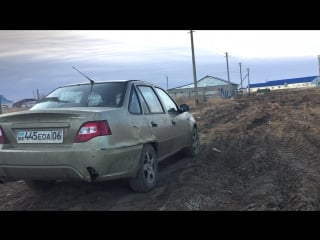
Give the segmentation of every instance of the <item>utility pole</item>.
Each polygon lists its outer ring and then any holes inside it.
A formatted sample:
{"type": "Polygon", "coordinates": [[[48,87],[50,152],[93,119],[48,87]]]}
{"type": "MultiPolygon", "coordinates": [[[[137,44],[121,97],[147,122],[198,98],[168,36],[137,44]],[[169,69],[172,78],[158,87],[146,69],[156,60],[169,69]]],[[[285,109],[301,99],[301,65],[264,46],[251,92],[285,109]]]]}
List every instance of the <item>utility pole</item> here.
{"type": "Polygon", "coordinates": [[[228,82],[228,96],[229,98],[230,90],[230,76],[229,71],[228,56],[228,52],[224,53],[226,54],[226,58],[227,68],[228,82]]]}
{"type": "Polygon", "coordinates": [[[320,55],[318,55],[319,67],[319,77],[320,75],[320,55]]]}
{"type": "Polygon", "coordinates": [[[2,114],[2,95],[0,95],[0,114],[2,114]]]}
{"type": "Polygon", "coordinates": [[[39,91],[40,90],[36,89],[37,96],[37,100],[40,100],[40,96],[39,91]]]}
{"type": "Polygon", "coordinates": [[[250,95],[250,85],[249,72],[249,68],[247,68],[247,73],[248,81],[248,85],[249,97],[250,95]]]}
{"type": "Polygon", "coordinates": [[[228,81],[230,85],[230,79],[229,70],[228,57],[228,52],[224,53],[226,54],[226,59],[227,67],[228,81]]]}
{"type": "Polygon", "coordinates": [[[242,65],[241,67],[242,63],[239,63],[240,69],[240,86],[242,91],[243,86],[242,81],[243,83],[242,76],[242,65]]]}
{"type": "Polygon", "coordinates": [[[194,51],[193,33],[195,31],[190,30],[191,42],[192,57],[193,69],[194,85],[195,99],[195,103],[197,107],[198,104],[198,93],[197,84],[196,67],[194,51]]]}
{"type": "Polygon", "coordinates": [[[167,89],[168,91],[168,76],[166,76],[166,79],[167,89]]]}

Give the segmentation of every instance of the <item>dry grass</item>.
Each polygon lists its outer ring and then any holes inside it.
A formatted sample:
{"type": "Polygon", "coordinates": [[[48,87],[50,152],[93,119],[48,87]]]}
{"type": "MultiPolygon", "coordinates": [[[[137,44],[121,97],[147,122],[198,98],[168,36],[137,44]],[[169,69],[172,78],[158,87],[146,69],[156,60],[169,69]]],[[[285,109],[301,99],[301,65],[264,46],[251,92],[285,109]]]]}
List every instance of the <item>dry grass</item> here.
{"type": "Polygon", "coordinates": [[[205,102],[204,101],[204,106],[210,107],[213,106],[217,106],[223,104],[229,103],[229,102],[233,100],[231,99],[226,99],[216,98],[212,98],[210,99],[205,102]]]}
{"type": "Polygon", "coordinates": [[[186,99],[188,100],[181,98],[176,98],[178,99],[174,99],[179,106],[182,104],[187,104],[190,108],[194,108],[196,105],[194,99],[186,99]]]}
{"type": "Polygon", "coordinates": [[[2,108],[2,112],[5,113],[10,113],[15,112],[28,110],[30,108],[2,108]]]}
{"type": "Polygon", "coordinates": [[[191,113],[192,112],[196,112],[200,111],[201,112],[208,109],[209,108],[214,108],[228,103],[233,100],[231,99],[212,98],[211,98],[206,101],[199,101],[198,107],[197,105],[196,107],[195,100],[191,98],[188,99],[178,98],[175,100],[178,105],[183,104],[183,103],[189,105],[191,113]]]}

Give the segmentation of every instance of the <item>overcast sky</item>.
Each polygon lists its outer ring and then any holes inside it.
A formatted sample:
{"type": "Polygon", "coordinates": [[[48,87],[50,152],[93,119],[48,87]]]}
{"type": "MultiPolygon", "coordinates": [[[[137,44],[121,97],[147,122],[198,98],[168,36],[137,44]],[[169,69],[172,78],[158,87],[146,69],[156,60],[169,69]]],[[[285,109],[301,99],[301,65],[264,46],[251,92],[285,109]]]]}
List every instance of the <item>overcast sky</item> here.
{"type": "MultiPolygon", "coordinates": [[[[63,30],[65,31],[39,30],[35,31],[25,30],[14,31],[0,30],[0,93],[13,101],[17,101],[23,98],[33,97],[37,88],[41,94],[46,94],[57,87],[76,82],[84,82],[88,81],[71,67],[74,66],[94,80],[125,79],[138,79],[152,82],[166,88],[166,75],[169,79],[169,88],[180,86],[193,82],[192,62],[190,36],[187,30],[172,30],[168,31],[152,30],[139,31],[135,30],[126,31],[122,30],[79,31],[63,30]]],[[[250,70],[250,83],[256,83],[280,79],[319,75],[318,58],[320,54],[320,30],[309,31],[305,30],[301,31],[278,30],[274,31],[240,30],[233,31],[229,30],[197,30],[193,33],[198,80],[207,75],[215,76],[227,80],[227,72],[225,52],[229,53],[230,80],[235,83],[240,83],[240,72],[238,62],[242,63],[243,77],[246,73],[248,67],[250,70]]]]}

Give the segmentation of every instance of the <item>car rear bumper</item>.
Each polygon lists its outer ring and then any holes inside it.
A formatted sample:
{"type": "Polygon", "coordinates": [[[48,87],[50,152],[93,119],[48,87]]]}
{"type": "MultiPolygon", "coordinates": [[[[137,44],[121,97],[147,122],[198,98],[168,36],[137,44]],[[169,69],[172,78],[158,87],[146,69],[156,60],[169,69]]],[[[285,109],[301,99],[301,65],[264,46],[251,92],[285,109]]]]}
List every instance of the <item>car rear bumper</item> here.
{"type": "Polygon", "coordinates": [[[107,149],[88,150],[48,149],[35,150],[17,149],[4,149],[0,150],[0,178],[2,182],[24,179],[29,180],[64,180],[79,181],[83,180],[89,182],[128,177],[135,176],[142,148],[142,145],[135,146],[107,149]]]}

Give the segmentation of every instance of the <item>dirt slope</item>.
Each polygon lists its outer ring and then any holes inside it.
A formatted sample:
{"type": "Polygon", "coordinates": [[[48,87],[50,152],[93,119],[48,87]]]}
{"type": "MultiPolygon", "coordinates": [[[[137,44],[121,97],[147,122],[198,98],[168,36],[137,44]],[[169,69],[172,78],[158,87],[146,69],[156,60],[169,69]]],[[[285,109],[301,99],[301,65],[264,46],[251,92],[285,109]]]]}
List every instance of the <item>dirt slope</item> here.
{"type": "Polygon", "coordinates": [[[140,194],[132,193],[124,180],[92,184],[82,183],[59,183],[46,194],[37,194],[28,189],[22,181],[0,185],[0,210],[182,210],[320,210],[320,158],[319,154],[320,146],[320,89],[279,92],[273,92],[263,95],[237,98],[232,100],[221,101],[192,110],[199,124],[202,151],[198,158],[185,158],[179,154],[166,160],[160,164],[160,179],[157,188],[147,194],[140,194]]]}

